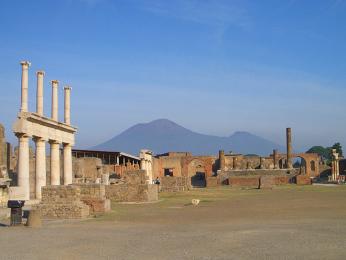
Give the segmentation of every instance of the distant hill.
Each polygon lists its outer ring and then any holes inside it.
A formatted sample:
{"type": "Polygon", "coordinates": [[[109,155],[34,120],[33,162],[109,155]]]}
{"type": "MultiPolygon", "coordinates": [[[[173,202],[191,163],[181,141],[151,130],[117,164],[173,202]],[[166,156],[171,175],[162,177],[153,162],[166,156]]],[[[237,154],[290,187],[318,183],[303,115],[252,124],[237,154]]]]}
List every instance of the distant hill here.
{"type": "Polygon", "coordinates": [[[250,154],[267,155],[271,153],[273,149],[278,149],[284,151],[283,147],[273,142],[247,132],[236,132],[228,137],[221,137],[201,134],[194,132],[166,119],[160,119],[147,123],[137,124],[133,126],[106,142],[91,148],[97,150],[108,150],[121,151],[133,154],[138,154],[141,149],[150,149],[156,154],[172,151],[184,151],[191,152],[195,155],[216,155],[221,148],[227,152],[232,151],[235,153],[250,154]]]}

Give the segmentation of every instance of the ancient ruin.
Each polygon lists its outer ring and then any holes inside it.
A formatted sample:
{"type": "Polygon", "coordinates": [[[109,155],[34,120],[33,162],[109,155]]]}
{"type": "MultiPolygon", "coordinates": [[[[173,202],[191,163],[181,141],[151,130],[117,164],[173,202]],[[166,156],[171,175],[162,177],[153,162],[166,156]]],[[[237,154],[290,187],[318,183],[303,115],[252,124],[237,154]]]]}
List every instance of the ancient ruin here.
{"type": "Polygon", "coordinates": [[[292,152],[292,132],[291,128],[286,128],[286,142],[287,154],[280,153],[275,149],[271,155],[266,157],[254,155],[244,155],[231,153],[227,154],[220,149],[218,158],[214,156],[194,156],[190,153],[186,152],[172,152],[154,156],[153,161],[153,178],[160,178],[161,183],[160,188],[161,191],[181,191],[199,187],[211,187],[224,184],[234,186],[240,186],[259,187],[262,179],[262,185],[266,186],[270,182],[277,185],[293,183],[302,184],[311,184],[311,179],[319,175],[320,155],[312,153],[302,153],[296,154],[292,152]],[[299,168],[294,168],[292,162],[294,158],[299,158],[301,162],[299,168]],[[269,181],[269,177],[274,179],[269,181]]]}
{"type": "Polygon", "coordinates": [[[19,143],[18,162],[18,187],[14,192],[16,197],[25,200],[30,200],[30,184],[29,141],[30,137],[35,143],[36,148],[35,153],[35,176],[35,199],[42,199],[41,188],[47,185],[46,174],[46,150],[45,145],[47,141],[50,145],[50,179],[48,183],[52,185],[67,185],[72,183],[72,147],[75,141],[74,136],[76,128],[71,126],[70,107],[70,96],[71,88],[67,86],[64,89],[65,98],[64,115],[64,122],[60,122],[58,116],[58,80],[52,80],[52,92],[51,117],[49,118],[44,116],[43,105],[43,78],[45,73],[42,71],[37,71],[37,89],[36,112],[28,112],[28,72],[30,63],[26,61],[21,62],[22,68],[21,93],[21,104],[18,118],[13,126],[13,131],[18,138],[19,143]],[[63,184],[60,180],[60,148],[61,144],[63,148],[63,184]]]}

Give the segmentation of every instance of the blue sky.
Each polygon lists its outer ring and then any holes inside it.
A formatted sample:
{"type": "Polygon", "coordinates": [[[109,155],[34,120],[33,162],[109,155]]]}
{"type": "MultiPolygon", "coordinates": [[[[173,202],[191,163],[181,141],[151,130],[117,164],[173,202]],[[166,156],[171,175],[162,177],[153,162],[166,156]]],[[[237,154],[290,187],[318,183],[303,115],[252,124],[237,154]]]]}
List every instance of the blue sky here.
{"type": "MultiPolygon", "coordinates": [[[[28,1],[12,0],[0,2],[0,120],[7,128],[7,138],[12,142],[16,141],[10,130],[19,108],[20,96],[20,60],[31,60],[29,90],[31,111],[35,110],[35,72],[40,69],[45,70],[45,114],[50,116],[50,80],[59,79],[62,87],[67,84],[72,86],[72,122],[79,128],[77,147],[89,147],[104,141],[139,122],[147,122],[159,118],[167,118],[197,132],[222,136],[227,136],[238,130],[248,131],[284,145],[284,131],[287,126],[293,127],[295,149],[305,149],[313,145],[330,145],[339,140],[346,147],[346,103],[346,0],[231,1],[181,0],[90,0],[28,1]]],[[[63,114],[63,99],[60,95],[60,119],[63,114]]]]}

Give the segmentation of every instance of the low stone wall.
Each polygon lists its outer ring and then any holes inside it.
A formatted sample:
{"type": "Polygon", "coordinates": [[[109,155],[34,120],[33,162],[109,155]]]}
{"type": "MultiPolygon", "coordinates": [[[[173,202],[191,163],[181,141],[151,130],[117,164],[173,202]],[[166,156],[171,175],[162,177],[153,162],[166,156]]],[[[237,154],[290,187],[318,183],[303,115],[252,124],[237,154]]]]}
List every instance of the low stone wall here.
{"type": "Polygon", "coordinates": [[[93,213],[102,213],[107,212],[111,210],[111,205],[110,200],[106,198],[106,192],[105,185],[101,184],[76,184],[72,185],[75,186],[79,187],[81,191],[81,195],[80,197],[81,201],[82,201],[90,207],[90,212],[93,213]]]}
{"type": "Polygon", "coordinates": [[[312,183],[312,181],[310,177],[305,175],[299,175],[295,177],[296,184],[299,185],[311,185],[312,183]]]}
{"type": "Polygon", "coordinates": [[[221,171],[219,175],[218,174],[219,182],[222,183],[229,178],[235,176],[243,177],[260,176],[267,176],[286,177],[291,178],[299,174],[299,169],[252,169],[247,170],[237,170],[221,171]]]}
{"type": "Polygon", "coordinates": [[[176,177],[166,176],[160,178],[160,191],[165,192],[172,192],[185,191],[189,190],[189,178],[185,177],[176,177]]]}
{"type": "Polygon", "coordinates": [[[206,180],[206,186],[209,187],[217,187],[219,185],[218,182],[218,178],[216,177],[208,177],[206,180]]]}
{"type": "Polygon", "coordinates": [[[251,188],[259,188],[260,186],[260,176],[248,177],[243,177],[233,176],[228,179],[229,181],[229,185],[233,186],[231,187],[251,188]]]}
{"type": "Polygon", "coordinates": [[[82,202],[81,197],[81,190],[79,187],[70,185],[72,186],[48,186],[42,187],[42,199],[41,203],[37,206],[40,210],[43,218],[56,219],[74,219],[85,218],[89,216],[90,214],[89,206],[82,202]]]}
{"type": "Polygon", "coordinates": [[[104,188],[106,188],[106,198],[118,202],[143,202],[158,201],[158,185],[152,184],[119,184],[117,185],[108,185],[104,188]]]}

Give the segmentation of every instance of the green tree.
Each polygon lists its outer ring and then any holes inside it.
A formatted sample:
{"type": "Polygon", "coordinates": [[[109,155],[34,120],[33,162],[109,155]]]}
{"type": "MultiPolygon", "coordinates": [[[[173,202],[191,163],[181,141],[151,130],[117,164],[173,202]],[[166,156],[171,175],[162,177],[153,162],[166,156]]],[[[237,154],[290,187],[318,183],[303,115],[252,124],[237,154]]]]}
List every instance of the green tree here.
{"type": "Polygon", "coordinates": [[[330,151],[332,151],[328,147],[326,148],[322,146],[314,146],[310,148],[306,153],[315,153],[319,154],[322,158],[327,160],[331,159],[331,155],[330,151]]]}
{"type": "Polygon", "coordinates": [[[343,156],[343,153],[341,144],[338,142],[334,144],[331,148],[332,149],[336,149],[336,152],[340,155],[338,156],[343,156]]]}

